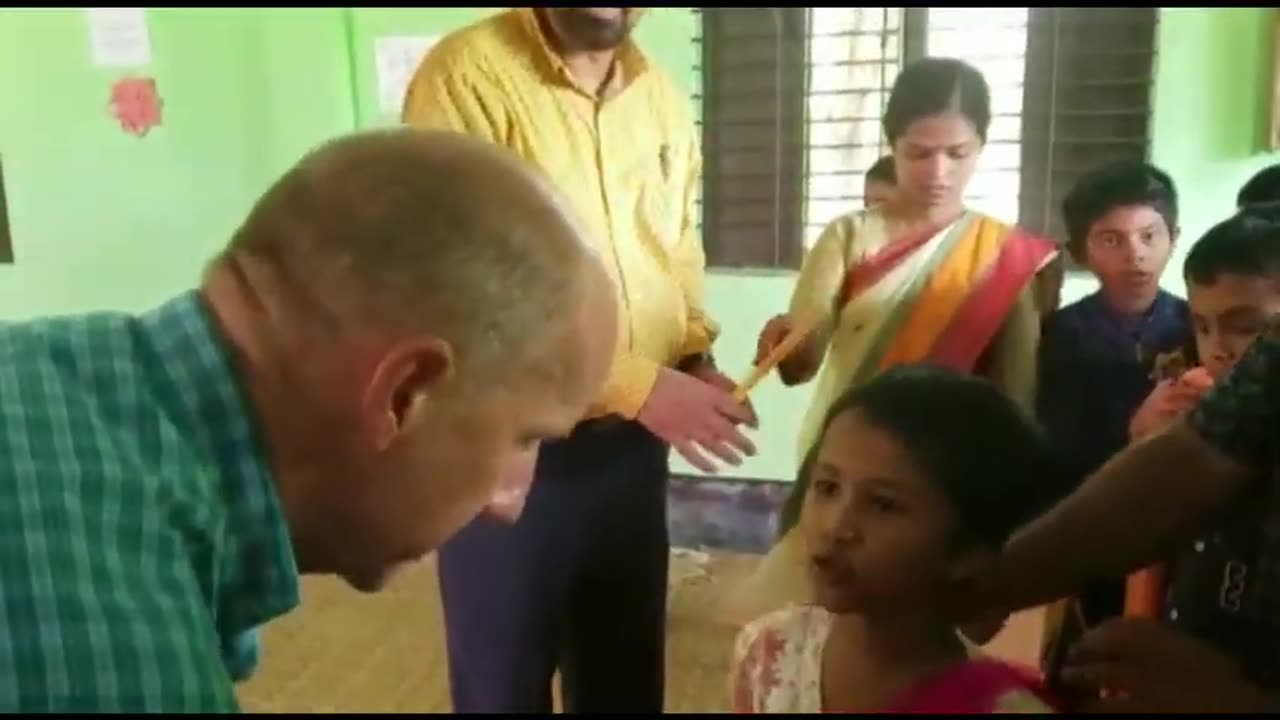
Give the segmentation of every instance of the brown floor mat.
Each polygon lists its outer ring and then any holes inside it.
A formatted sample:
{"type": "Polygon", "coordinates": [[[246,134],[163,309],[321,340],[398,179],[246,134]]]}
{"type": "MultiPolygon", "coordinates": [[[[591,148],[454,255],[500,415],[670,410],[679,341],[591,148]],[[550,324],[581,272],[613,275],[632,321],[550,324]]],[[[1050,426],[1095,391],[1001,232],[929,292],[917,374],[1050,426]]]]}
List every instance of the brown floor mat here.
{"type": "MultiPolygon", "coordinates": [[[[376,595],[359,595],[335,579],[318,578],[305,581],[303,607],[263,630],[263,663],[253,678],[239,688],[246,712],[449,712],[442,620],[433,562],[429,560],[405,571],[386,591],[376,595]]],[[[728,662],[735,629],[718,623],[713,616],[719,592],[745,576],[759,558],[727,553],[675,553],[672,564],[669,621],[666,706],[668,712],[724,712],[728,662]]],[[[991,647],[1004,657],[1033,658],[1040,625],[1038,612],[1015,618],[991,647]]]]}

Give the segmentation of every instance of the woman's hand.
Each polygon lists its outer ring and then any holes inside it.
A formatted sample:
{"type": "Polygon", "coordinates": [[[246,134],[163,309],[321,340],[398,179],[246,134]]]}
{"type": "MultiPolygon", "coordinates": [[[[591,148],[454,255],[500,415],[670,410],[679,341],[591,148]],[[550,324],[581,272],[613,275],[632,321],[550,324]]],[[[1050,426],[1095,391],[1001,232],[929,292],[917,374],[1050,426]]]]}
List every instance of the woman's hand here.
{"type": "Polygon", "coordinates": [[[783,340],[792,331],[793,325],[788,315],[781,314],[775,316],[768,321],[763,328],[758,339],[756,353],[753,364],[758,366],[783,340]]]}
{"type": "MultiPolygon", "coordinates": [[[[812,357],[814,345],[813,338],[809,337],[804,340],[777,365],[780,377],[785,384],[796,384],[809,380],[816,372],[822,361],[812,357]]],[[[764,326],[758,339],[756,356],[752,364],[759,366],[794,329],[795,325],[789,315],[781,314],[773,317],[764,326]]]]}

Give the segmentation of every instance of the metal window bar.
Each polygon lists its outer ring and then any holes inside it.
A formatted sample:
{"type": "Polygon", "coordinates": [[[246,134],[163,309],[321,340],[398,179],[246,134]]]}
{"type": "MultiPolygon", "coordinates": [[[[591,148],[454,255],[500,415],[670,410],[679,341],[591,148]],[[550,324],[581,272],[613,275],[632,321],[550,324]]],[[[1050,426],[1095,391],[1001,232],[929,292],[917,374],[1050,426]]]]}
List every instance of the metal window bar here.
{"type": "MultiPolygon", "coordinates": [[[[1021,217],[1024,227],[1062,241],[1066,240],[1060,209],[1063,197],[1083,174],[1107,162],[1122,158],[1145,159],[1149,156],[1151,103],[1158,17],[1156,8],[1032,8],[1028,19],[1027,64],[1024,83],[1027,109],[1023,118],[1023,160],[1021,217]]],[[[1068,269],[1077,269],[1069,258],[1068,269]]]]}
{"type": "Polygon", "coordinates": [[[703,236],[709,265],[721,267],[798,267],[801,247],[804,128],[803,117],[808,8],[700,8],[699,48],[701,57],[704,172],[701,207],[703,236]]]}
{"type": "MultiPolygon", "coordinates": [[[[984,42],[972,43],[974,15],[957,22],[957,13],[975,13],[971,8],[862,9],[861,23],[878,10],[880,25],[858,27],[855,13],[842,26],[806,15],[798,33],[795,13],[782,25],[756,36],[772,37],[771,60],[752,66],[749,53],[736,52],[730,71],[704,74],[695,98],[704,102],[704,151],[709,155],[703,197],[717,183],[734,202],[707,209],[728,217],[732,207],[746,206],[728,227],[764,223],[772,245],[755,259],[732,258],[729,264],[768,265],[786,257],[790,219],[786,177],[797,177],[804,189],[801,216],[810,233],[828,221],[813,203],[844,199],[846,208],[861,199],[858,178],[884,149],[877,119],[903,57],[923,56],[923,44],[940,55],[938,44],[966,29],[969,44],[954,52],[986,70],[996,93],[1009,97],[1004,103],[997,99],[988,153],[994,155],[999,142],[1021,147],[1013,162],[1002,149],[1000,162],[990,161],[979,173],[1004,178],[1018,176],[1014,192],[990,192],[977,177],[972,201],[979,203],[1016,196],[1019,220],[1033,230],[1057,224],[1056,209],[1067,186],[1103,158],[1146,155],[1149,147],[1150,93],[1156,11],[1150,8],[996,9],[985,13],[1020,10],[1026,14],[1023,47],[996,52],[984,42]],[[822,86],[813,76],[822,61],[830,68],[827,78],[879,76],[873,81],[822,86]],[[810,55],[803,78],[782,89],[779,77],[793,78],[797,57],[810,55]],[[783,37],[804,41],[806,52],[785,55],[783,37]],[[855,110],[813,112],[821,104],[854,106],[855,110]],[[715,85],[734,91],[711,99],[707,87],[715,85]],[[1021,82],[1010,77],[1019,58],[1023,66],[1021,82]],[[707,137],[722,133],[721,148],[711,148],[707,137]],[[900,12],[895,36],[886,15],[900,12]],[[847,156],[843,162],[829,163],[832,149],[847,156]],[[740,134],[756,129],[755,139],[746,143],[740,134]],[[764,197],[772,197],[772,208],[759,209],[764,197]],[[1054,43],[1045,31],[1055,26],[1059,29],[1054,43]],[[766,141],[761,131],[781,129],[766,141]],[[815,86],[796,99],[798,87],[815,86]],[[812,187],[825,176],[828,188],[812,187]],[[732,157],[713,158],[720,149],[732,157]]],[[[989,26],[1004,31],[1015,29],[1018,22],[989,16],[989,26]]],[[[707,44],[699,37],[702,67],[706,68],[707,44]]],[[[707,223],[708,239],[717,232],[707,223]]],[[[716,8],[715,13],[745,11],[716,8]]],[[[772,9],[774,13],[805,9],[772,9]]],[[[851,9],[807,9],[847,12],[851,9]]]]}
{"type": "Polygon", "coordinates": [[[825,30],[810,35],[809,92],[806,98],[808,143],[805,191],[805,245],[810,247],[825,226],[838,217],[863,205],[863,177],[867,169],[888,151],[880,120],[890,90],[904,61],[904,8],[811,8],[811,23],[825,30]]]}

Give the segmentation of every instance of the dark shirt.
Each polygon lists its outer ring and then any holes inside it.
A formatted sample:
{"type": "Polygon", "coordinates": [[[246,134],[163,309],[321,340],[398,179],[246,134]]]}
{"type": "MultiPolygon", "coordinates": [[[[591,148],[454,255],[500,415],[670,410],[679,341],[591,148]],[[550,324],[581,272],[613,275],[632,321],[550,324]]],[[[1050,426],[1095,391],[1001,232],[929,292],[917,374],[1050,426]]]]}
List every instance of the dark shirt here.
{"type": "Polygon", "coordinates": [[[1280,686],[1280,319],[1273,319],[1269,327],[1228,377],[1213,389],[1189,416],[1189,423],[1203,438],[1245,466],[1255,470],[1258,481],[1238,496],[1214,525],[1215,529],[1202,537],[1174,564],[1168,600],[1168,621],[1238,661],[1252,682],[1272,690],[1280,686]]]}
{"type": "MultiPolygon", "coordinates": [[[[1161,290],[1145,315],[1135,321],[1121,317],[1110,309],[1100,293],[1095,293],[1054,313],[1046,322],[1039,351],[1037,414],[1056,453],[1067,493],[1129,443],[1128,428],[1131,417],[1154,388],[1153,368],[1157,356],[1187,349],[1194,341],[1187,302],[1161,290]]],[[[1090,625],[1120,613],[1123,605],[1123,580],[1088,586],[1081,598],[1084,614],[1090,625]]]]}

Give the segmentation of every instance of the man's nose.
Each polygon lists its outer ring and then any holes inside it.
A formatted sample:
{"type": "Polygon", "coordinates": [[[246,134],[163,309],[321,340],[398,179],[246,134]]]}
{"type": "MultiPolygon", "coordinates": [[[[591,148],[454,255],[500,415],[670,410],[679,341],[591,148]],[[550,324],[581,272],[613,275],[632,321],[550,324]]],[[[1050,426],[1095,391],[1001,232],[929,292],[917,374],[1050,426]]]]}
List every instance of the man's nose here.
{"type": "Polygon", "coordinates": [[[514,489],[496,493],[484,509],[484,513],[488,516],[508,524],[515,524],[522,514],[527,496],[527,491],[520,489],[514,489]]]}
{"type": "Polygon", "coordinates": [[[505,469],[486,506],[484,512],[490,516],[505,522],[513,523],[518,520],[523,510],[534,477],[538,452],[534,451],[513,458],[505,469]]]}

